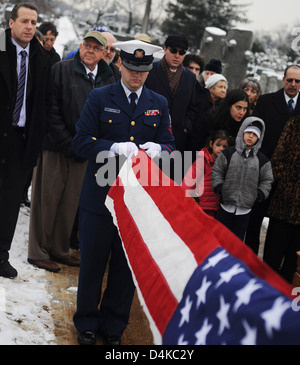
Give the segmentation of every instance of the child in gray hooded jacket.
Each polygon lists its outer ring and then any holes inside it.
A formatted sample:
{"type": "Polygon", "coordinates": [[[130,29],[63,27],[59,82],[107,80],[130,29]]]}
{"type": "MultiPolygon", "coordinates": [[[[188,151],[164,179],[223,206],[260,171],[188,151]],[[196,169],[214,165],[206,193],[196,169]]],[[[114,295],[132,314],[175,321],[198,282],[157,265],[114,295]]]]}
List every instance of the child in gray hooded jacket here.
{"type": "Polygon", "coordinates": [[[214,191],[221,197],[219,210],[216,218],[228,228],[243,241],[248,225],[250,212],[253,206],[255,201],[262,201],[267,198],[270,192],[273,180],[273,176],[271,163],[265,155],[259,151],[261,146],[265,130],[265,125],[262,119],[255,117],[248,117],[243,121],[236,138],[235,145],[226,149],[218,156],[212,169],[212,186],[214,191]]]}

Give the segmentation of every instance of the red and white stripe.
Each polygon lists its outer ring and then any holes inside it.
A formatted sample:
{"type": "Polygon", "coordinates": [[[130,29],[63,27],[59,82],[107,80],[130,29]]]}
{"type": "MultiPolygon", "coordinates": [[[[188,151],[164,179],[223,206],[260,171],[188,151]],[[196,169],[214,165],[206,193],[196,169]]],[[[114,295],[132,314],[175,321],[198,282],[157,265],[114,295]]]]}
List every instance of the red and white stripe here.
{"type": "Polygon", "coordinates": [[[243,260],[258,275],[270,281],[287,295],[291,294],[290,288],[285,282],[254,255],[252,251],[222,225],[204,213],[191,198],[186,198],[183,190],[174,183],[169,186],[158,186],[161,178],[161,173],[156,164],[150,159],[145,160],[140,154],[145,152],[139,152],[138,156],[126,161],[121,169],[116,183],[109,191],[106,201],[106,205],[112,214],[115,224],[118,228],[128,262],[132,272],[140,301],[149,320],[155,343],[161,345],[163,334],[181,299],[186,285],[194,271],[212,251],[221,246],[228,250],[231,254],[243,260]],[[137,176],[140,176],[141,167],[150,169],[152,185],[146,186],[141,185],[137,176]]]}

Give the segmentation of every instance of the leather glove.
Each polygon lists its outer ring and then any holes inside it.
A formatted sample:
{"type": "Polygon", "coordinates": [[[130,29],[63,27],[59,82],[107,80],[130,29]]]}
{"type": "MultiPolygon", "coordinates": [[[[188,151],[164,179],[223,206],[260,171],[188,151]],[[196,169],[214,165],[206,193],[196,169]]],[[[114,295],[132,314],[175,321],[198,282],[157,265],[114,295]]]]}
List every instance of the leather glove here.
{"type": "Polygon", "coordinates": [[[138,153],[138,147],[132,142],[123,142],[119,143],[115,143],[111,146],[110,151],[111,152],[112,152],[116,155],[123,155],[127,158],[132,158],[133,154],[134,155],[136,156],[138,153]]]}
{"type": "Polygon", "coordinates": [[[140,148],[146,151],[147,155],[152,159],[156,157],[159,157],[161,153],[161,148],[160,144],[159,144],[152,142],[146,142],[148,143],[138,145],[140,148]]]}

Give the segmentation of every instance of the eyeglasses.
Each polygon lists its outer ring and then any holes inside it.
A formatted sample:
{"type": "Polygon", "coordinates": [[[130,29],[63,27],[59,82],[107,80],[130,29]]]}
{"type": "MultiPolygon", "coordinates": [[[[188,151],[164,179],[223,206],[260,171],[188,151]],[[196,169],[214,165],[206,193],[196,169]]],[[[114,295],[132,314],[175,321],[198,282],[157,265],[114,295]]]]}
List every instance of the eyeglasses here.
{"type": "Polygon", "coordinates": [[[296,84],[299,84],[300,82],[300,80],[298,79],[288,78],[290,79],[286,79],[286,80],[288,83],[292,83],[294,80],[296,84]]]}
{"type": "Polygon", "coordinates": [[[178,51],[179,55],[181,55],[182,56],[186,54],[187,51],[182,49],[178,49],[174,47],[168,47],[169,51],[173,54],[176,54],[178,51]]]}
{"type": "Polygon", "coordinates": [[[83,46],[84,46],[86,50],[91,50],[92,48],[95,52],[99,52],[104,50],[105,49],[98,46],[91,46],[90,44],[86,43],[84,43],[83,46]]]}
{"type": "Polygon", "coordinates": [[[116,48],[111,47],[107,47],[106,46],[105,51],[113,52],[112,53],[116,52],[116,48]]]}

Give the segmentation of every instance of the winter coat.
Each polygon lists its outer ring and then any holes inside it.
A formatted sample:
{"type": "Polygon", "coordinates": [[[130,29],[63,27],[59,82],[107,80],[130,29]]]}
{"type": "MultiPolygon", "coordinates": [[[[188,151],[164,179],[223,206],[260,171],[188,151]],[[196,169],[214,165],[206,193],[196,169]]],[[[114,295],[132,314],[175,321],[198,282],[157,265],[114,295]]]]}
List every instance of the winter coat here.
{"type": "MultiPolygon", "coordinates": [[[[266,131],[263,142],[261,147],[261,151],[270,159],[271,159],[276,146],[286,122],[289,118],[288,107],[284,95],[284,89],[282,88],[276,92],[272,93],[265,94],[259,97],[257,104],[253,112],[253,116],[256,116],[264,120],[266,131]]],[[[293,114],[295,116],[300,114],[300,98],[298,98],[293,114]]]]}
{"type": "Polygon", "coordinates": [[[204,154],[203,158],[204,168],[204,176],[203,173],[203,164],[195,161],[191,167],[183,180],[182,184],[182,188],[186,191],[186,196],[190,196],[191,192],[193,196],[197,196],[199,200],[199,204],[202,209],[205,210],[217,211],[219,204],[219,198],[213,190],[211,182],[211,174],[213,165],[215,161],[212,157],[207,147],[205,147],[197,154],[199,159],[204,154]],[[194,183],[195,179],[197,181],[194,183]]]}
{"type": "Polygon", "coordinates": [[[61,57],[60,56],[56,51],[54,47],[53,47],[49,50],[45,50],[45,52],[49,55],[51,62],[52,67],[55,63],[56,63],[60,61],[61,61],[61,57]]]}
{"type": "MultiPolygon", "coordinates": [[[[192,149],[196,151],[200,150],[206,146],[214,130],[219,129],[214,127],[214,119],[221,102],[221,100],[214,105],[210,101],[209,91],[207,91],[207,95],[203,95],[202,111],[199,112],[197,119],[193,127],[192,134],[192,149]]],[[[236,121],[234,125],[237,125],[236,121]]],[[[225,128],[219,128],[222,129],[227,129],[225,128]]]]}
{"type": "Polygon", "coordinates": [[[267,198],[270,192],[273,180],[272,168],[269,159],[259,151],[263,138],[265,130],[265,126],[263,121],[256,117],[249,117],[244,120],[237,135],[235,146],[229,147],[223,151],[218,157],[212,169],[212,186],[215,192],[221,195],[221,200],[224,205],[232,205],[250,210],[256,200],[261,201],[267,198]],[[243,140],[244,131],[248,125],[255,121],[259,121],[262,126],[261,138],[257,142],[251,150],[248,157],[245,156],[246,146],[243,140]]]}
{"type": "Polygon", "coordinates": [[[285,127],[279,140],[272,159],[272,164],[275,183],[274,184],[274,192],[271,199],[268,214],[272,217],[276,218],[291,224],[300,225],[300,116],[289,119],[285,127]]]}
{"type": "Polygon", "coordinates": [[[160,61],[153,63],[153,69],[150,71],[145,83],[145,86],[163,96],[167,98],[170,115],[171,117],[172,129],[175,140],[176,149],[180,151],[191,150],[188,145],[189,141],[189,135],[183,130],[186,129],[190,132],[194,123],[195,119],[196,110],[194,102],[194,96],[196,81],[195,75],[191,71],[184,67],[176,93],[172,96],[167,76],[161,65],[160,61]]]}
{"type": "Polygon", "coordinates": [[[55,64],[52,69],[52,73],[55,87],[55,94],[53,106],[49,119],[49,129],[47,134],[47,138],[45,142],[45,149],[50,151],[61,152],[67,157],[77,159],[72,147],[72,140],[75,134],[75,125],[79,119],[88,95],[92,89],[113,83],[114,79],[111,69],[103,59],[98,64],[98,72],[93,86],[87,75],[85,69],[80,59],[78,51],[73,59],[64,60],[55,64]]]}
{"type": "MultiPolygon", "coordinates": [[[[51,67],[50,60],[38,40],[34,37],[30,42],[30,46],[26,103],[26,122],[24,134],[24,143],[23,164],[24,168],[30,168],[36,165],[37,159],[42,147],[47,125],[47,119],[52,103],[52,98],[53,94],[51,78],[51,67]]],[[[9,163],[8,159],[11,154],[13,134],[12,133],[12,118],[16,95],[17,83],[17,63],[16,48],[11,41],[11,32],[9,28],[6,32],[6,51],[0,52],[0,176],[5,174],[9,163]]]]}

